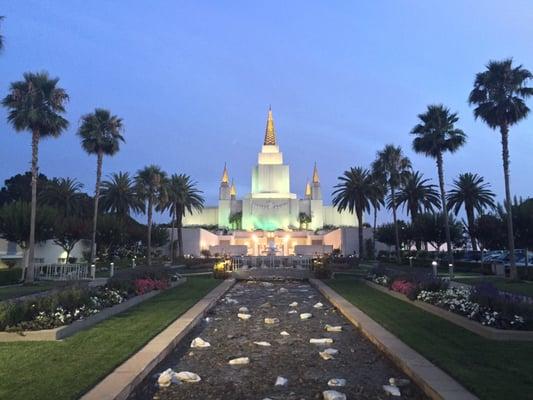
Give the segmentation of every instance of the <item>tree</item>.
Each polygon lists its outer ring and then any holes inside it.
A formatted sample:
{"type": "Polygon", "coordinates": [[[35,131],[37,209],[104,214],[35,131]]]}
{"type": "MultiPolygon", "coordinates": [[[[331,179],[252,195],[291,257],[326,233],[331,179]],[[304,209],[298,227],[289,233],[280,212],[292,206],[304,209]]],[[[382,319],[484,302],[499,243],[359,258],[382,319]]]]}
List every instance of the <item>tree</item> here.
{"type": "MultiPolygon", "coordinates": [[[[171,244],[171,259],[174,263],[174,249],[173,240],[174,226],[177,226],[178,242],[178,254],[179,258],[183,258],[184,254],[183,247],[182,222],[183,218],[187,213],[191,214],[195,211],[201,211],[204,206],[204,200],[202,196],[202,192],[196,187],[196,183],[187,174],[173,174],[167,182],[166,189],[166,201],[162,208],[168,208],[172,217],[171,244]]],[[[241,217],[242,220],[242,212],[241,217]]]]}
{"type": "MultiPolygon", "coordinates": [[[[5,180],[4,185],[0,190],[0,206],[17,201],[31,202],[31,183],[32,177],[31,170],[23,174],[17,174],[5,180]]],[[[38,187],[45,187],[49,181],[47,177],[43,174],[39,174],[37,178],[37,183],[38,187]]]]}
{"type": "Polygon", "coordinates": [[[53,227],[53,231],[54,243],[62,247],[66,254],[66,263],[69,263],[70,254],[78,242],[89,237],[90,233],[90,225],[88,220],[80,218],[76,216],[68,215],[60,215],[56,220],[53,227]]]}
{"type": "Polygon", "coordinates": [[[508,249],[510,253],[510,271],[511,279],[517,279],[517,273],[514,250],[513,222],[511,206],[512,199],[511,195],[509,162],[510,162],[508,139],[510,126],[514,125],[526,118],[530,110],[525,103],[526,99],[533,95],[533,88],[526,85],[533,77],[532,73],[520,65],[515,67],[512,64],[512,58],[501,61],[490,61],[483,72],[478,73],[475,78],[474,87],[469,96],[469,104],[475,105],[474,112],[475,119],[480,118],[492,129],[499,129],[501,134],[502,154],[505,188],[505,200],[508,241],[508,249]]]}
{"type": "Polygon", "coordinates": [[[533,249],[533,197],[526,200],[515,200],[512,208],[514,232],[515,232],[515,238],[517,247],[523,249],[533,249]]]}
{"type": "Polygon", "coordinates": [[[377,228],[376,233],[376,239],[380,242],[385,244],[390,247],[396,245],[396,226],[398,226],[399,238],[400,244],[406,244],[409,240],[407,233],[408,233],[408,226],[405,222],[401,220],[397,220],[397,224],[391,223],[387,223],[382,225],[377,228]]]}
{"type": "Polygon", "coordinates": [[[375,251],[376,247],[376,242],[377,220],[377,211],[381,209],[381,206],[383,206],[385,201],[385,197],[387,190],[387,184],[382,174],[378,171],[373,169],[371,170],[373,184],[375,188],[375,195],[372,200],[373,214],[373,231],[372,246],[375,251]]]}
{"type": "MultiPolygon", "coordinates": [[[[422,174],[418,171],[415,172],[408,172],[405,177],[403,184],[398,193],[396,201],[398,206],[402,205],[402,208],[406,208],[407,214],[411,216],[411,221],[414,226],[416,219],[421,212],[433,212],[441,207],[438,193],[435,185],[428,183],[430,179],[424,179],[422,174]]],[[[387,205],[389,209],[392,207],[392,199],[389,197],[387,205]]],[[[420,241],[416,241],[417,250],[420,250],[420,241]]]]}
{"type": "Polygon", "coordinates": [[[148,266],[151,266],[151,243],[152,221],[152,217],[154,205],[165,203],[165,182],[167,178],[166,174],[159,166],[153,165],[149,165],[138,171],[135,178],[137,194],[142,201],[146,203],[145,210],[147,214],[147,262],[148,266]]]}
{"type": "Polygon", "coordinates": [[[481,215],[486,207],[493,208],[495,207],[494,199],[495,195],[489,188],[490,184],[484,182],[484,178],[476,174],[468,173],[462,173],[454,182],[453,187],[449,192],[447,198],[449,208],[457,215],[463,206],[465,210],[467,219],[467,228],[472,245],[473,250],[477,252],[477,247],[474,230],[475,212],[481,215]]]}
{"type": "Polygon", "coordinates": [[[495,215],[491,214],[481,214],[474,220],[473,229],[474,235],[481,245],[482,249],[489,250],[495,250],[500,249],[505,246],[506,238],[506,229],[505,222],[502,222],[502,219],[495,215]]]}
{"type": "Polygon", "coordinates": [[[57,86],[59,79],[49,77],[48,73],[28,73],[23,74],[23,80],[11,83],[9,93],[2,101],[2,105],[8,109],[8,121],[16,131],[29,131],[32,135],[32,148],[31,171],[32,175],[31,186],[31,200],[30,227],[28,243],[28,255],[25,265],[26,272],[25,277],[27,283],[33,282],[34,278],[33,266],[36,224],[37,202],[38,156],[39,139],[49,137],[58,137],[68,126],[68,122],[61,114],[65,114],[65,105],[68,100],[68,96],[64,89],[57,86]]]}
{"type": "Polygon", "coordinates": [[[96,253],[95,245],[98,215],[98,208],[100,193],[100,184],[101,180],[103,159],[104,155],[108,156],[112,156],[118,152],[120,148],[120,142],[124,142],[124,138],[121,134],[123,130],[123,126],[122,119],[116,116],[111,114],[109,110],[96,108],[94,112],[82,116],[80,126],[77,133],[81,140],[82,148],[90,155],[97,155],[96,180],[93,213],[93,220],[90,262],[94,261],[96,253]]]}
{"type": "Polygon", "coordinates": [[[229,222],[232,226],[233,229],[238,230],[242,229],[242,212],[238,211],[240,212],[237,212],[230,214],[229,218],[229,222]]]}
{"type": "Polygon", "coordinates": [[[304,212],[300,212],[298,216],[298,220],[300,228],[300,230],[302,230],[304,225],[305,225],[305,229],[308,229],[308,224],[312,222],[312,220],[311,216],[304,212]]]}
{"type": "Polygon", "coordinates": [[[102,214],[99,219],[96,239],[97,249],[99,258],[104,258],[111,261],[116,257],[123,258],[135,256],[139,255],[145,235],[145,226],[139,223],[130,217],[120,217],[115,214],[102,214]]]}
{"type": "Polygon", "coordinates": [[[369,170],[361,167],[353,167],[349,170],[345,171],[342,176],[338,177],[339,183],[334,187],[333,196],[333,204],[340,213],[346,209],[351,213],[356,213],[358,224],[358,234],[359,256],[363,257],[364,252],[363,233],[363,212],[369,212],[378,194],[377,189],[374,183],[372,175],[369,170]]]}
{"type": "Polygon", "coordinates": [[[426,112],[418,115],[420,123],[415,126],[411,133],[416,136],[413,140],[413,148],[415,152],[424,154],[436,160],[441,198],[441,206],[446,237],[447,251],[448,262],[450,266],[450,277],[453,277],[453,253],[450,229],[448,209],[446,201],[446,194],[444,184],[444,176],[443,153],[448,152],[453,153],[466,143],[466,134],[461,130],[455,127],[455,123],[459,120],[458,116],[442,105],[429,105],[426,112]]]}
{"type": "Polygon", "coordinates": [[[83,195],[81,192],[83,185],[75,179],[67,178],[54,178],[46,184],[39,197],[41,203],[60,210],[63,216],[69,216],[78,215],[82,205],[82,199],[83,195]]]}
{"type": "Polygon", "coordinates": [[[144,212],[144,204],[137,194],[134,180],[130,176],[128,172],[120,172],[118,173],[112,173],[109,180],[102,182],[101,199],[101,209],[106,212],[110,212],[122,217],[126,217],[133,213],[144,212]]]}
{"type": "MultiPolygon", "coordinates": [[[[4,36],[2,35],[0,35],[0,53],[4,48],[4,36]]],[[[5,18],[4,16],[0,16],[0,24],[5,18]]]]}
{"type": "Polygon", "coordinates": [[[393,214],[393,222],[395,227],[396,247],[396,254],[397,262],[401,263],[400,252],[400,243],[398,226],[397,221],[397,205],[396,192],[403,182],[411,169],[411,162],[403,153],[401,147],[388,144],[383,150],[378,151],[376,159],[372,165],[372,169],[381,175],[387,186],[390,193],[391,203],[391,207],[393,214]]]}
{"type": "MultiPolygon", "coordinates": [[[[437,213],[423,213],[419,215],[413,227],[417,239],[430,243],[439,252],[442,245],[446,243],[448,239],[445,224],[445,218],[442,212],[437,213]]],[[[458,245],[462,243],[463,235],[462,225],[450,215],[448,217],[450,238],[450,242],[458,245]]]]}

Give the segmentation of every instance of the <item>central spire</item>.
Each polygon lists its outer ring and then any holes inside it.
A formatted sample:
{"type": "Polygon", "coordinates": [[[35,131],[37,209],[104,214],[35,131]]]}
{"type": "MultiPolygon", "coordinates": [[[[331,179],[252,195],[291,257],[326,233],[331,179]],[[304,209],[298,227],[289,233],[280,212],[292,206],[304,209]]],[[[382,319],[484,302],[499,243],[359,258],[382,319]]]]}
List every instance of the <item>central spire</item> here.
{"type": "Polygon", "coordinates": [[[266,128],[265,132],[264,145],[276,145],[276,136],[273,118],[271,107],[269,106],[266,128]]]}

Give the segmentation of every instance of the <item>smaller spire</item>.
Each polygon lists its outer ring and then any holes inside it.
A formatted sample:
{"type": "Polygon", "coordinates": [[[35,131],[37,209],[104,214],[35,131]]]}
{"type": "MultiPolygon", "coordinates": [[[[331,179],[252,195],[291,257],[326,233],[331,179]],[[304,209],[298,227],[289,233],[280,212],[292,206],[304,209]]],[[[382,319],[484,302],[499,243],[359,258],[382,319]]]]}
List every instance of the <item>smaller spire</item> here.
{"type": "Polygon", "coordinates": [[[232,178],[230,193],[230,196],[235,197],[236,195],[236,189],[232,178]]]}
{"type": "Polygon", "coordinates": [[[226,183],[226,185],[229,181],[229,177],[226,164],[225,162],[224,167],[223,174],[222,176],[221,183],[226,183]]]}
{"type": "Polygon", "coordinates": [[[309,180],[307,180],[305,190],[305,196],[306,198],[310,198],[312,194],[311,190],[311,186],[309,180]]]}
{"type": "Polygon", "coordinates": [[[312,182],[314,183],[312,184],[316,184],[320,183],[317,167],[316,161],[314,165],[314,166],[312,182]]]}
{"type": "Polygon", "coordinates": [[[265,132],[264,145],[276,145],[276,135],[273,118],[272,110],[270,106],[269,107],[266,129],[265,132]]]}

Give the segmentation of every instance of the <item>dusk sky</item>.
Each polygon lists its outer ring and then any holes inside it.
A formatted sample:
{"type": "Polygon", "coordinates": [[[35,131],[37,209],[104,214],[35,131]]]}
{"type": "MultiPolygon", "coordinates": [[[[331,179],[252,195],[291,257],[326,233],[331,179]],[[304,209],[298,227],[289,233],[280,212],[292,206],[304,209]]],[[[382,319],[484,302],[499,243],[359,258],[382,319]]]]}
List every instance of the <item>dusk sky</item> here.
{"type": "MultiPolygon", "coordinates": [[[[533,2],[524,0],[441,1],[411,0],[333,2],[297,1],[85,1],[7,1],[2,2],[0,14],[6,17],[0,29],[6,44],[0,59],[0,96],[6,96],[11,81],[20,80],[24,72],[45,70],[60,78],[60,84],[70,95],[67,117],[71,126],[60,138],[43,141],[40,150],[40,171],[50,177],[76,177],[91,193],[94,188],[96,159],[83,153],[76,133],[81,115],[103,106],[124,119],[126,142],[116,156],[104,159],[104,175],[122,170],[134,173],[146,164],[156,163],[170,173],[181,172],[191,175],[206,194],[207,204],[216,205],[221,172],[225,161],[241,197],[250,191],[251,173],[262,143],[268,106],[272,105],[280,147],[291,170],[291,190],[302,196],[306,179],[310,177],[316,160],[327,201],[338,176],[350,166],[369,166],[378,150],[390,142],[402,146],[416,168],[436,182],[435,162],[411,151],[411,130],[428,104],[441,102],[460,115],[458,126],[468,134],[468,143],[458,153],[444,157],[447,188],[460,172],[476,172],[485,177],[502,202],[503,188],[500,135],[475,119],[467,100],[476,72],[482,71],[489,60],[513,57],[516,62],[533,71],[533,2]]],[[[533,116],[511,128],[510,144],[512,193],[524,197],[533,197],[533,116]]],[[[6,122],[6,109],[0,109],[0,181],[30,168],[30,134],[16,132],[6,122]]],[[[381,221],[390,220],[388,214],[382,213],[381,221]]]]}

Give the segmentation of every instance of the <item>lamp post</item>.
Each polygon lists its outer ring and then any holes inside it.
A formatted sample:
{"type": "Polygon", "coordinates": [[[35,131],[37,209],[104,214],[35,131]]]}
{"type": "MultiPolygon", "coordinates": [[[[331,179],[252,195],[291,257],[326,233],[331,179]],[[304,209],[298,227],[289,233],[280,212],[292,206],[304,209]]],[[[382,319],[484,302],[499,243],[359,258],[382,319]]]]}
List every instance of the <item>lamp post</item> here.
{"type": "Polygon", "coordinates": [[[112,261],[110,264],[110,277],[113,277],[114,275],[114,264],[112,261]]]}
{"type": "Polygon", "coordinates": [[[91,279],[93,279],[94,281],[95,277],[96,268],[95,264],[91,264],[90,267],[90,269],[91,279]]]}
{"type": "Polygon", "coordinates": [[[433,260],[431,264],[432,266],[433,272],[433,276],[436,277],[437,277],[437,269],[438,263],[435,259],[434,262],[433,260]]]}

